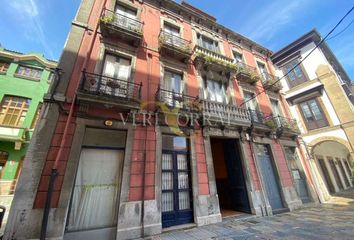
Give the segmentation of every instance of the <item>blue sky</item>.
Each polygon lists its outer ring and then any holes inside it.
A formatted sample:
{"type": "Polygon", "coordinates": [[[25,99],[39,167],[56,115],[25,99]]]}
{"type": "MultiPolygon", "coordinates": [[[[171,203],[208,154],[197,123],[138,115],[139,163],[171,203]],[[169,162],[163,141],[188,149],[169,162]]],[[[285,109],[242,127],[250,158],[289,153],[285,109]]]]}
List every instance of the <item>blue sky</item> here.
{"type": "MultiPolygon", "coordinates": [[[[324,37],[338,21],[353,5],[353,0],[274,0],[270,1],[258,0],[217,0],[188,0],[189,3],[216,17],[218,22],[249,38],[274,51],[278,50],[312,29],[316,27],[324,37]]],[[[58,60],[65,42],[70,26],[81,0],[0,0],[1,5],[0,32],[0,43],[6,48],[23,52],[42,52],[47,58],[58,60]]],[[[328,43],[350,76],[354,81],[354,22],[348,29],[338,36],[328,41],[328,43]]],[[[334,35],[347,26],[354,18],[354,12],[352,12],[333,34],[334,35]]]]}

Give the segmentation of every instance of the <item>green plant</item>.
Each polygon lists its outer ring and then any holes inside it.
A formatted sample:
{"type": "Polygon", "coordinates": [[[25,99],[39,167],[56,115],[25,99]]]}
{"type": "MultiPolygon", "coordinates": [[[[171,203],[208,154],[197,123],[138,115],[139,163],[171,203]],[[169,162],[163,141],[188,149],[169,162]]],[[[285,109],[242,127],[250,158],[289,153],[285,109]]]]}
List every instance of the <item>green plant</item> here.
{"type": "Polygon", "coordinates": [[[101,16],[100,21],[106,24],[108,23],[112,23],[114,20],[114,16],[112,15],[107,15],[102,17],[101,16]]]}
{"type": "Polygon", "coordinates": [[[265,123],[265,125],[272,129],[275,129],[276,127],[276,125],[274,121],[272,120],[267,120],[265,123]]]}
{"type": "Polygon", "coordinates": [[[205,64],[215,64],[222,65],[232,70],[237,70],[237,66],[235,64],[228,62],[227,61],[218,59],[211,56],[208,56],[202,53],[198,53],[196,57],[203,58],[205,62],[205,64]]]}

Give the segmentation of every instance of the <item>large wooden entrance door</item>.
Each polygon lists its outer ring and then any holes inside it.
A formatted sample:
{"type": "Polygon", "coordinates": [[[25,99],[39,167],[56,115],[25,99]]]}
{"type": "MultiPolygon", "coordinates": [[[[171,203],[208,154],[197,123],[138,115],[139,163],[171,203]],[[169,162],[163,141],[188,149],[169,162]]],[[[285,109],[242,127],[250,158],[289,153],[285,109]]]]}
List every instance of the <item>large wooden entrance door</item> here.
{"type": "Polygon", "coordinates": [[[233,210],[251,213],[250,205],[249,203],[248,194],[245,181],[243,171],[239,150],[236,140],[229,139],[231,140],[223,140],[223,146],[224,154],[227,170],[228,180],[229,186],[228,193],[230,194],[232,202],[231,206],[232,206],[233,210]]]}
{"type": "Polygon", "coordinates": [[[191,191],[192,193],[190,178],[190,170],[187,152],[168,151],[164,150],[162,156],[162,199],[161,203],[162,209],[162,227],[168,227],[193,222],[192,197],[191,191]]]}
{"type": "Polygon", "coordinates": [[[280,192],[280,189],[279,184],[276,178],[275,171],[269,151],[268,146],[260,144],[256,144],[257,153],[257,157],[260,164],[260,167],[261,173],[263,177],[265,190],[267,193],[268,199],[273,211],[281,209],[283,209],[283,204],[280,192]]]}

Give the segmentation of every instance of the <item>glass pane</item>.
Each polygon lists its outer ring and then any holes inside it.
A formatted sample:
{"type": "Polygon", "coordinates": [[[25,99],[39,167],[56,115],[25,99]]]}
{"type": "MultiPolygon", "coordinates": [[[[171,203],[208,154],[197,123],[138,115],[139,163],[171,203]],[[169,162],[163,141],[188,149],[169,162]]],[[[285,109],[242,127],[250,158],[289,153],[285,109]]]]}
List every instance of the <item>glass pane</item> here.
{"type": "Polygon", "coordinates": [[[173,136],[169,135],[163,135],[162,138],[163,145],[163,149],[168,150],[174,150],[183,151],[187,151],[187,142],[186,138],[182,137],[173,136]]]}
{"type": "Polygon", "coordinates": [[[185,191],[186,192],[179,192],[179,210],[191,209],[190,208],[190,197],[189,192],[185,191]]]}
{"type": "Polygon", "coordinates": [[[308,105],[305,103],[303,103],[300,105],[305,118],[308,121],[312,121],[314,120],[312,116],[311,112],[308,105]]]}
{"type": "Polygon", "coordinates": [[[188,170],[187,161],[187,157],[186,155],[178,154],[177,157],[177,164],[178,170],[188,170]]]}
{"type": "Polygon", "coordinates": [[[173,188],[173,173],[169,172],[162,172],[162,190],[172,190],[173,188]]]}
{"type": "Polygon", "coordinates": [[[162,170],[172,170],[173,166],[172,155],[170,154],[162,154],[162,170]]]}
{"type": "Polygon", "coordinates": [[[314,100],[310,100],[309,103],[309,105],[314,116],[316,120],[322,120],[322,115],[316,101],[314,100]]]}
{"type": "Polygon", "coordinates": [[[189,182],[188,173],[186,172],[178,172],[178,189],[188,189],[189,187],[189,182]]]}
{"type": "Polygon", "coordinates": [[[173,197],[173,193],[171,192],[167,192],[169,193],[162,193],[162,199],[161,206],[162,212],[166,212],[173,211],[173,204],[174,206],[173,197]]]}
{"type": "Polygon", "coordinates": [[[295,75],[296,73],[297,78],[301,78],[303,75],[301,70],[299,66],[298,66],[294,69],[295,75]]]}

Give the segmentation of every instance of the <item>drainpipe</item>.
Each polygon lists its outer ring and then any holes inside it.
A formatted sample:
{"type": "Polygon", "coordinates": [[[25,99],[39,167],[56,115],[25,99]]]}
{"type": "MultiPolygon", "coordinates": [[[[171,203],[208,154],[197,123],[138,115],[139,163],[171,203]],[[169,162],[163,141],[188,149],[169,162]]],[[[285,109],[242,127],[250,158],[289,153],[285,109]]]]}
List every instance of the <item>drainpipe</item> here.
{"type": "MultiPolygon", "coordinates": [[[[50,207],[55,180],[58,175],[58,170],[60,158],[61,158],[63,153],[63,149],[66,143],[66,139],[68,132],[69,127],[73,114],[75,106],[76,98],[76,92],[75,90],[74,96],[72,100],[69,112],[65,126],[59,149],[59,150],[52,168],[50,177],[44,211],[43,214],[41,231],[40,236],[40,240],[45,240],[46,238],[47,229],[50,207]]],[[[92,53],[93,49],[94,42],[97,36],[99,25],[99,20],[97,23],[90,42],[86,57],[82,65],[82,69],[85,69],[89,59],[92,53]]],[[[104,0],[100,6],[101,12],[100,16],[102,15],[104,7],[106,4],[107,0],[104,0]]],[[[82,71],[80,71],[80,75],[79,80],[75,88],[76,91],[80,85],[80,81],[82,78],[82,71]]],[[[92,14],[92,8],[91,11],[92,14]]],[[[55,92],[52,93],[55,94],[55,92]]]]}
{"type": "MultiPolygon", "coordinates": [[[[260,177],[260,171],[259,171],[257,162],[253,147],[251,137],[250,135],[250,140],[248,140],[249,146],[251,153],[256,169],[256,171],[259,176],[260,177]]],[[[266,204],[266,198],[263,189],[261,189],[261,195],[263,202],[266,205],[260,205],[262,212],[263,216],[267,216],[269,215],[266,204]],[[264,214],[262,209],[264,209],[265,213],[264,214]]],[[[260,186],[262,186],[262,183],[260,178],[260,181],[260,186]]]]}

